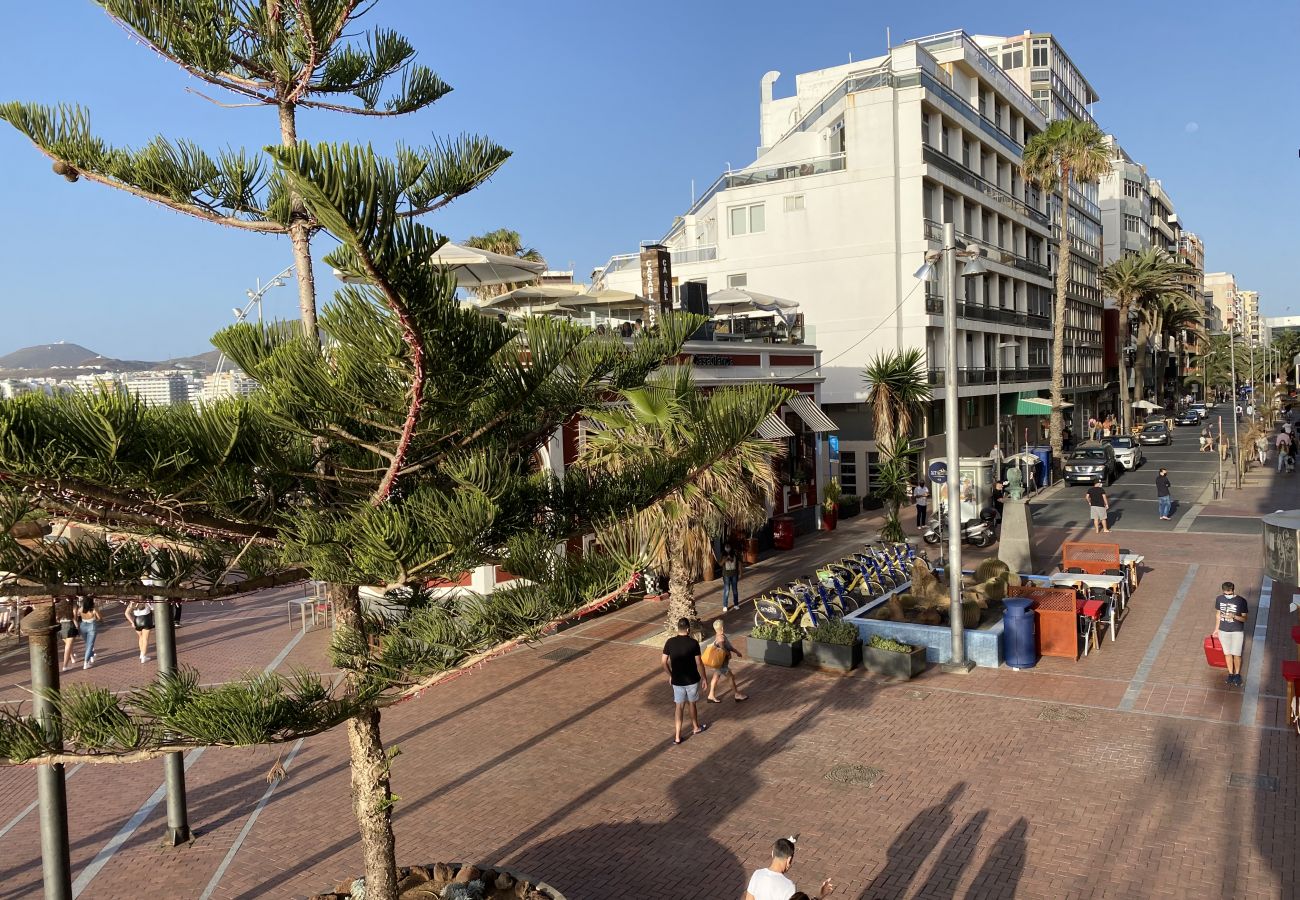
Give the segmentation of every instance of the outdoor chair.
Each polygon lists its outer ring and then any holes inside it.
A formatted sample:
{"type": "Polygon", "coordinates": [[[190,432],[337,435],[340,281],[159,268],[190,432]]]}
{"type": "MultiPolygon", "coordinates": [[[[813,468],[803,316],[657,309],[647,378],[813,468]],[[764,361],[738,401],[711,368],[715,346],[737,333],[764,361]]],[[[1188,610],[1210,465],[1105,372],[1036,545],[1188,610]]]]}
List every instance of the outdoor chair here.
{"type": "Polygon", "coordinates": [[[1097,601],[1088,600],[1083,603],[1081,611],[1078,615],[1079,629],[1079,637],[1082,644],[1082,655],[1086,657],[1092,649],[1100,647],[1100,633],[1099,629],[1100,615],[1102,604],[1097,601]]]}
{"type": "Polygon", "coordinates": [[[1286,706],[1289,723],[1300,733],[1300,661],[1286,660],[1281,663],[1281,674],[1287,684],[1286,697],[1286,706]]]}
{"type": "Polygon", "coordinates": [[[1080,567],[1076,566],[1072,566],[1065,569],[1064,571],[1069,574],[1085,574],[1084,569],[1080,567]]]}
{"type": "Polygon", "coordinates": [[[1117,601],[1121,612],[1126,610],[1129,592],[1127,588],[1128,582],[1128,575],[1118,568],[1105,570],[1102,574],[1108,576],[1119,577],[1124,579],[1115,595],[1117,601]]]}

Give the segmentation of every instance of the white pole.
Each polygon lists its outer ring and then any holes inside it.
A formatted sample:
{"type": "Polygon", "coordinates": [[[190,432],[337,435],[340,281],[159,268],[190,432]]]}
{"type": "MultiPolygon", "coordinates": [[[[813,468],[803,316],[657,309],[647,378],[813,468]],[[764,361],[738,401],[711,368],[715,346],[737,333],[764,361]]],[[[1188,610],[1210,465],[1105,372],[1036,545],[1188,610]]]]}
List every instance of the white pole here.
{"type": "Polygon", "coordinates": [[[960,478],[958,436],[959,416],[956,296],[958,284],[955,227],[952,223],[945,223],[943,247],[946,287],[944,304],[945,358],[945,449],[947,469],[947,524],[949,540],[947,570],[949,582],[950,611],[951,658],[946,667],[947,671],[969,672],[974,666],[966,657],[961,601],[961,537],[960,478]]]}

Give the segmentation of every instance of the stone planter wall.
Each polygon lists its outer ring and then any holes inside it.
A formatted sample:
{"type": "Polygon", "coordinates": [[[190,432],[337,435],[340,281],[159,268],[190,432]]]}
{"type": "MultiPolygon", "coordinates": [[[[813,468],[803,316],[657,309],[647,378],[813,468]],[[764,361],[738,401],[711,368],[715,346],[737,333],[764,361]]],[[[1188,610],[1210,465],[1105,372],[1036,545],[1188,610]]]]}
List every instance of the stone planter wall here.
{"type": "Polygon", "coordinates": [[[802,646],[803,657],[805,664],[822,671],[841,673],[848,673],[862,663],[863,655],[863,645],[860,640],[848,645],[830,644],[804,640],[802,646]]]}
{"type": "MultiPolygon", "coordinates": [[[[948,625],[926,625],[869,618],[870,613],[885,603],[894,592],[890,592],[845,617],[844,621],[856,626],[863,641],[868,642],[872,636],[877,634],[915,646],[925,646],[928,662],[945,663],[951,659],[951,631],[948,625]]],[[[1003,623],[1000,617],[995,623],[965,632],[967,657],[979,667],[998,668],[1002,662],[1002,645],[1003,623]]],[[[895,590],[899,593],[906,593],[911,584],[906,583],[895,590]]]]}
{"type": "Polygon", "coordinates": [[[886,650],[865,646],[863,653],[864,662],[868,670],[874,673],[901,679],[910,679],[924,671],[926,664],[926,647],[916,647],[909,653],[886,650]]]}
{"type": "Polygon", "coordinates": [[[764,640],[752,637],[747,637],[747,656],[752,659],[773,665],[788,667],[793,667],[798,665],[802,659],[803,653],[803,645],[798,643],[792,644],[764,640]]]}

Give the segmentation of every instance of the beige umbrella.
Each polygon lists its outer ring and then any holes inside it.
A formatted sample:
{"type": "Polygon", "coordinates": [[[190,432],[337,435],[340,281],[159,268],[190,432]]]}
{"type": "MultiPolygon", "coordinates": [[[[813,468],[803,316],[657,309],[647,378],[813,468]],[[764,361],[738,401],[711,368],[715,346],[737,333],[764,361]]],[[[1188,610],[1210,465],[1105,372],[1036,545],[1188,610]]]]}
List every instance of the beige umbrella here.
{"type": "Polygon", "coordinates": [[[511,308],[526,309],[538,304],[552,303],[566,300],[580,294],[583,286],[577,285],[555,284],[557,285],[527,285],[481,302],[481,307],[487,309],[504,309],[511,308]]]}
{"type": "MultiPolygon", "coordinates": [[[[482,286],[533,282],[546,270],[545,263],[525,260],[515,257],[447,242],[431,256],[431,262],[452,269],[459,287],[474,288],[482,286]]],[[[333,275],[341,281],[351,284],[367,284],[370,280],[365,276],[349,274],[334,268],[333,275]]]]}

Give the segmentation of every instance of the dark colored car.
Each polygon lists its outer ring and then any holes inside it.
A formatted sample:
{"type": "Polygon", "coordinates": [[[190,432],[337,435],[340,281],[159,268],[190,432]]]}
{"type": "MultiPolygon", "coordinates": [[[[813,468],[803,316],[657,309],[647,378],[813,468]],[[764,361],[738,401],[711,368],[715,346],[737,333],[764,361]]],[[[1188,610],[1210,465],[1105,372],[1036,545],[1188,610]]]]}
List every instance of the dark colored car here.
{"type": "Polygon", "coordinates": [[[1147,424],[1137,435],[1138,441],[1144,445],[1170,445],[1172,441],[1172,435],[1164,422],[1147,424]]]}
{"type": "Polygon", "coordinates": [[[1202,420],[1199,414],[1194,409],[1189,409],[1179,414],[1174,423],[1179,426],[1196,426],[1201,424],[1202,420]]]}
{"type": "Polygon", "coordinates": [[[1100,479],[1105,484],[1110,485],[1120,473],[1121,468],[1111,447],[1102,443],[1090,442],[1079,446],[1067,459],[1064,465],[1063,476],[1068,484],[1091,484],[1100,479]]]}

